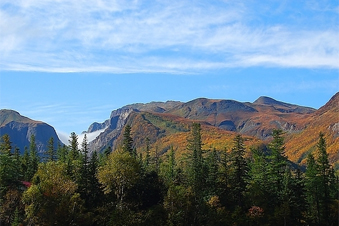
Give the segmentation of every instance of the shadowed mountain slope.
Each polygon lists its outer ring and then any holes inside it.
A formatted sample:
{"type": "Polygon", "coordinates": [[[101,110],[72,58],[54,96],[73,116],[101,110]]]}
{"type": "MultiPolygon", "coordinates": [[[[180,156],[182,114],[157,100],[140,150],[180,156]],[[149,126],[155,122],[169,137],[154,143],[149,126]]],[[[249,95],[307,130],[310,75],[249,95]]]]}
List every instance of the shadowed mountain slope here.
{"type": "Polygon", "coordinates": [[[12,147],[18,147],[23,154],[25,147],[29,147],[30,143],[30,139],[31,135],[35,136],[38,152],[41,152],[47,149],[47,145],[49,138],[53,137],[56,148],[59,141],[61,143],[53,127],[45,123],[40,121],[36,121],[20,115],[17,111],[2,109],[0,112],[0,136],[7,134],[9,135],[12,143],[12,147]]]}

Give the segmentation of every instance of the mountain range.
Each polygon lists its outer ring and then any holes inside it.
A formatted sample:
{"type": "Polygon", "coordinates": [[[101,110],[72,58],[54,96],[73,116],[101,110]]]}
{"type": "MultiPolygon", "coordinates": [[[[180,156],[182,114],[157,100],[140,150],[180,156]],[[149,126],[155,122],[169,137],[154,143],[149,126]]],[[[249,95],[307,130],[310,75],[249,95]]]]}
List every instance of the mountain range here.
{"type": "MultiPolygon", "coordinates": [[[[235,134],[243,134],[246,146],[266,144],[270,141],[273,129],[281,129],[285,132],[286,154],[293,162],[304,164],[307,154],[315,150],[319,132],[324,132],[326,140],[331,163],[335,164],[335,168],[339,169],[339,159],[338,155],[339,145],[339,93],[336,93],[324,106],[317,110],[312,108],[281,102],[269,97],[260,97],[252,103],[232,100],[200,98],[187,102],[172,101],[131,104],[112,111],[109,118],[101,123],[95,122],[91,124],[85,133],[99,133],[97,137],[88,144],[92,151],[101,151],[109,146],[114,149],[121,145],[123,130],[126,124],[130,125],[135,147],[141,152],[145,150],[147,137],[152,150],[160,154],[166,153],[172,145],[180,155],[186,152],[186,138],[189,133],[192,122],[200,122],[202,127],[203,148],[207,150],[213,148],[230,150],[235,134]]],[[[0,134],[9,133],[14,143],[19,142],[22,147],[23,141],[35,130],[36,134],[44,134],[44,136],[36,136],[42,149],[50,136],[54,136],[55,131],[46,124],[36,121],[20,116],[17,112],[6,110],[1,110],[0,119],[0,134]],[[21,126],[12,126],[17,124],[21,126]]]]}

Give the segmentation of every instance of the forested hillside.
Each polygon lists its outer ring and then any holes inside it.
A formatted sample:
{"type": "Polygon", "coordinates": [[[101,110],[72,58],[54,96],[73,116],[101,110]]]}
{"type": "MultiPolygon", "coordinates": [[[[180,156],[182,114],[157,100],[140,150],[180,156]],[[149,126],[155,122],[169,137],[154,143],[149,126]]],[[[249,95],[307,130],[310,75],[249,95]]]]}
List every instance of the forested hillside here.
{"type": "MultiPolygon", "coordinates": [[[[37,155],[37,149],[34,136],[31,137],[30,146],[22,155],[12,147],[11,138],[7,135],[1,136],[0,154],[0,225],[7,225],[337,225],[338,215],[338,177],[329,161],[326,140],[327,134],[318,133],[316,148],[307,154],[306,170],[302,170],[287,158],[284,138],[286,134],[281,130],[273,130],[272,139],[267,145],[258,143],[255,139],[226,131],[222,135],[218,129],[211,139],[224,143],[223,138],[231,141],[228,147],[208,145],[213,133],[209,125],[194,123],[189,125],[177,123],[172,125],[173,133],[166,129],[167,136],[161,136],[161,132],[155,131],[150,127],[144,134],[128,124],[123,128],[123,133],[116,150],[108,147],[101,153],[93,152],[90,155],[86,135],[79,150],[77,134],[71,133],[68,145],[59,145],[55,150],[53,138],[48,141],[47,148],[42,156],[37,155]],[[152,142],[159,145],[167,139],[177,137],[181,130],[187,136],[179,136],[183,145],[174,147],[170,145],[167,151],[161,154],[157,145],[151,147],[148,133],[157,132],[159,136],[152,142]],[[135,148],[135,143],[143,141],[145,148],[141,149],[135,148]]],[[[159,125],[166,123],[145,113],[144,115],[136,114],[135,117],[142,117],[159,125]]]]}

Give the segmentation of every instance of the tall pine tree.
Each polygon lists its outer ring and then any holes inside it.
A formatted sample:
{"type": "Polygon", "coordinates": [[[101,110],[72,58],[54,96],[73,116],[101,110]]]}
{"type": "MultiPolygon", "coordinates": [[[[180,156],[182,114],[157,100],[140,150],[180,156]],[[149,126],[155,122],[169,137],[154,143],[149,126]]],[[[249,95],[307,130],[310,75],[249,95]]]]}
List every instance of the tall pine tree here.
{"type": "Polygon", "coordinates": [[[131,136],[131,127],[130,125],[126,125],[125,128],[123,135],[123,143],[122,147],[123,151],[128,152],[132,157],[133,155],[133,140],[131,136]]]}
{"type": "Polygon", "coordinates": [[[27,179],[30,181],[31,180],[38,169],[39,161],[40,163],[40,158],[38,155],[37,147],[36,145],[35,138],[35,137],[32,133],[30,140],[29,152],[30,158],[28,169],[28,175],[27,179]]]}
{"type": "Polygon", "coordinates": [[[248,170],[248,166],[246,161],[244,157],[245,153],[245,150],[244,141],[241,135],[237,135],[234,139],[234,144],[231,152],[230,167],[231,172],[230,179],[230,185],[231,189],[232,197],[236,205],[242,208],[244,207],[244,194],[247,184],[248,170]]]}

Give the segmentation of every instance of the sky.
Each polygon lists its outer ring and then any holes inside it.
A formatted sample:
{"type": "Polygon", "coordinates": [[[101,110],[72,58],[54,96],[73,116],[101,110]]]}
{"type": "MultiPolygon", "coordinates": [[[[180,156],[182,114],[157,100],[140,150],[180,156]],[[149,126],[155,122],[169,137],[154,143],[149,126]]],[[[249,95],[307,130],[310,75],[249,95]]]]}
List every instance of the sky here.
{"type": "Polygon", "coordinates": [[[339,2],[323,0],[298,1],[292,0],[280,1],[174,0],[145,1],[139,0],[126,1],[84,0],[71,1],[63,0],[0,0],[0,109],[12,109],[27,117],[45,122],[53,126],[59,133],[68,134],[74,131],[78,134],[87,129],[91,123],[104,121],[109,118],[110,112],[127,104],[169,100],[186,101],[201,97],[254,102],[259,96],[268,96],[281,101],[316,108],[323,106],[339,89],[339,2]]]}

